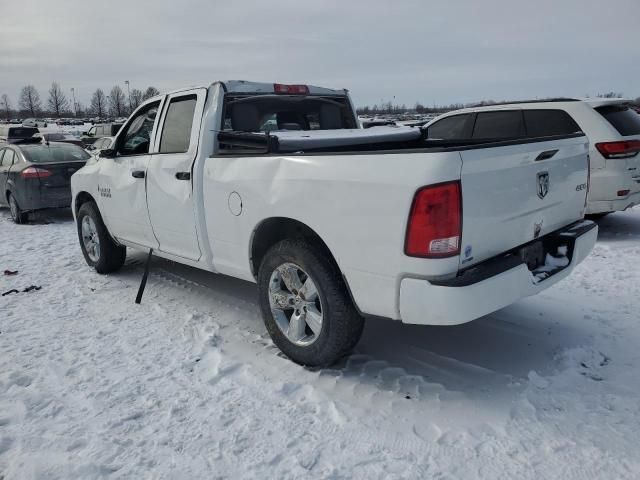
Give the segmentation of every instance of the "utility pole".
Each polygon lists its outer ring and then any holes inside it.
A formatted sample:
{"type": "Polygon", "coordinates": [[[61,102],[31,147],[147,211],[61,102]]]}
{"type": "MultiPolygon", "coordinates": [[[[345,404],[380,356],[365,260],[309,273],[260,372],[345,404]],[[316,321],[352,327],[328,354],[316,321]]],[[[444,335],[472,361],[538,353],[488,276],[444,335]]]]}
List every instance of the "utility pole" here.
{"type": "Polygon", "coordinates": [[[129,107],[129,114],[131,114],[132,110],[131,100],[130,91],[130,83],[127,79],[125,82],[125,83],[127,86],[128,93],[129,107]]]}
{"type": "Polygon", "coordinates": [[[75,119],[77,116],[77,106],[75,98],[75,90],[72,86],[71,91],[73,98],[74,116],[75,119]]]}

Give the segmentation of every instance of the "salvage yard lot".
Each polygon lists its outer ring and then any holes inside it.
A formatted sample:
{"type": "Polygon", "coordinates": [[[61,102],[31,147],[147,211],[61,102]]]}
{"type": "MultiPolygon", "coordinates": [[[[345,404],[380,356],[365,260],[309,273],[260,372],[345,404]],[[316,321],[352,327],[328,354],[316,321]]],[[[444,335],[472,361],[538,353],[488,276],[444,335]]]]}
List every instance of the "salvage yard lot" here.
{"type": "Polygon", "coordinates": [[[422,327],[369,319],[355,353],[331,369],[307,370],[283,358],[265,332],[256,302],[254,285],[155,259],[141,306],[133,304],[145,257],[131,252],[123,271],[109,276],[98,276],[83,260],[71,215],[67,211],[39,213],[32,225],[13,225],[6,209],[0,209],[0,270],[19,270],[16,276],[0,276],[1,292],[38,285],[42,290],[0,296],[0,478],[279,478],[564,478],[639,478],[640,467],[640,208],[601,219],[599,241],[588,259],[557,286],[469,324],[453,327],[422,327]]]}

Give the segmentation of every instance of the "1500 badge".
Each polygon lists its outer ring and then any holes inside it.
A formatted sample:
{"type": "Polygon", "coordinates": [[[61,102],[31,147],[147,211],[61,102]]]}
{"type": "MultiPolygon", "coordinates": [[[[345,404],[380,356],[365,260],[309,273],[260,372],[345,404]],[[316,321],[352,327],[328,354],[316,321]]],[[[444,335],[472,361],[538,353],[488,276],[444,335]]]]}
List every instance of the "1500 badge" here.
{"type": "Polygon", "coordinates": [[[98,186],[98,191],[100,195],[101,196],[107,198],[111,198],[111,192],[109,187],[102,187],[98,186]]]}
{"type": "Polygon", "coordinates": [[[585,183],[583,183],[576,186],[576,191],[581,191],[586,189],[587,188],[587,184],[585,183]]]}

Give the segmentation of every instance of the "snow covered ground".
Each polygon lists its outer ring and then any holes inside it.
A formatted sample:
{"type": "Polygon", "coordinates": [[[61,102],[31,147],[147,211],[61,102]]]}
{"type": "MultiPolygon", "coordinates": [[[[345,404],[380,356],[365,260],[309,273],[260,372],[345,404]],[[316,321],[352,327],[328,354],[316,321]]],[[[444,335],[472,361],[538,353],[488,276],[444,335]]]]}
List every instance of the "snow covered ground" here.
{"type": "Polygon", "coordinates": [[[455,327],[406,326],[391,321],[369,320],[356,353],[334,368],[313,371],[298,366],[281,357],[265,333],[251,284],[209,274],[161,260],[155,260],[142,304],[133,304],[144,257],[132,253],[120,273],[102,277],[85,265],[69,211],[40,214],[33,225],[13,225],[6,210],[0,209],[0,291],[38,285],[42,290],[0,297],[0,479],[151,478],[299,478],[542,479],[640,479],[640,210],[612,215],[601,221],[600,240],[590,257],[569,277],[552,289],[469,324],[455,327]],[[1,276],[4,269],[20,270],[17,276],[1,276]]]}

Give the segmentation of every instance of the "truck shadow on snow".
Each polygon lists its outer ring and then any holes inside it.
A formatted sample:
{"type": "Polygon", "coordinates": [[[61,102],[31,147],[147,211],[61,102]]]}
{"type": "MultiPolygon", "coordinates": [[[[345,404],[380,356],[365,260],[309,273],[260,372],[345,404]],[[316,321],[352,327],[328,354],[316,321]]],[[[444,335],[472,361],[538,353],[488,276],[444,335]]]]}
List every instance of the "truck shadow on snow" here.
{"type": "MultiPolygon", "coordinates": [[[[420,384],[441,385],[446,390],[466,393],[489,392],[493,395],[506,394],[513,384],[526,379],[532,370],[542,375],[561,369],[557,355],[567,349],[592,343],[596,328],[584,322],[585,307],[577,305],[573,307],[545,296],[537,296],[520,302],[467,324],[447,327],[406,325],[396,321],[374,318],[367,319],[364,333],[353,354],[332,367],[319,372],[338,377],[353,384],[365,384],[381,391],[395,390],[399,394],[404,395],[401,384],[409,378],[419,379],[420,384]]],[[[222,325],[268,338],[260,316],[254,284],[236,279],[210,273],[162,259],[154,259],[146,295],[151,295],[158,282],[171,284],[184,303],[193,305],[195,309],[226,305],[215,319],[222,325]]],[[[145,255],[132,252],[122,273],[139,280],[145,255]]],[[[275,347],[254,352],[255,358],[279,354],[275,347]]],[[[251,348],[259,349],[267,343],[255,343],[251,348]]]]}
{"type": "Polygon", "coordinates": [[[630,241],[636,241],[640,240],[640,215],[636,214],[640,212],[640,207],[637,207],[630,211],[613,213],[602,218],[597,221],[599,229],[598,240],[611,242],[630,241]]]}

